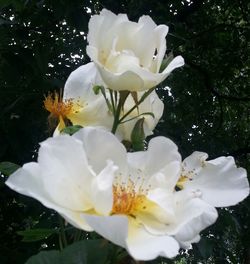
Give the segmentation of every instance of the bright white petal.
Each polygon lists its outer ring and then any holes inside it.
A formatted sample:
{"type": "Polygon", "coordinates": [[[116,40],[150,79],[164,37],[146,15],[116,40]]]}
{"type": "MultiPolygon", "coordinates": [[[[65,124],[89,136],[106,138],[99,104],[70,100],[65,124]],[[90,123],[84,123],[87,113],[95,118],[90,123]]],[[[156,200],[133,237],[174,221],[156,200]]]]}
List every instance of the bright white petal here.
{"type": "Polygon", "coordinates": [[[114,175],[115,171],[117,171],[118,167],[113,165],[113,164],[112,160],[107,162],[108,163],[106,167],[99,173],[93,181],[91,188],[91,192],[92,200],[93,201],[95,210],[98,214],[103,215],[109,215],[110,211],[112,210],[113,200],[113,183],[114,175]]]}
{"type": "Polygon", "coordinates": [[[180,162],[178,161],[172,161],[163,168],[158,172],[154,173],[151,177],[149,181],[149,185],[150,184],[152,188],[164,188],[167,190],[173,191],[180,174],[181,170],[180,162]]]}
{"type": "Polygon", "coordinates": [[[101,76],[103,80],[109,88],[120,91],[124,90],[137,91],[145,90],[144,85],[143,79],[138,74],[131,71],[127,71],[122,73],[113,73],[109,71],[105,68],[101,66],[97,65],[101,76]]]}
{"type": "Polygon", "coordinates": [[[106,167],[106,160],[111,160],[115,163],[113,164],[118,166],[120,171],[126,171],[126,149],[112,133],[104,130],[91,127],[86,127],[73,135],[73,137],[79,139],[82,143],[88,159],[88,163],[93,167],[94,171],[98,174],[100,173],[102,169],[106,167]]]}
{"type": "Polygon", "coordinates": [[[184,61],[183,57],[179,56],[178,56],[174,58],[168,65],[161,74],[163,74],[167,77],[173,70],[179,67],[182,67],[184,65],[184,61]]]}
{"type": "Polygon", "coordinates": [[[88,64],[81,66],[71,73],[65,84],[63,96],[64,100],[72,100],[75,110],[70,113],[67,117],[74,125],[89,126],[104,126],[111,127],[113,119],[108,110],[104,97],[100,94],[96,95],[93,90],[94,85],[105,85],[101,78],[98,72],[94,63],[88,63],[88,64]]]}
{"type": "Polygon", "coordinates": [[[184,241],[178,241],[180,245],[180,247],[184,249],[188,249],[192,248],[192,244],[194,243],[198,243],[199,242],[201,238],[200,235],[198,235],[191,240],[183,242],[184,241]]]}
{"type": "Polygon", "coordinates": [[[213,224],[216,220],[218,216],[216,209],[199,198],[195,198],[195,193],[192,199],[192,195],[185,191],[180,191],[176,193],[176,206],[175,210],[176,216],[176,222],[169,226],[169,232],[173,235],[175,235],[176,239],[181,242],[185,242],[193,240],[202,230],[213,224]]]}
{"type": "Polygon", "coordinates": [[[100,15],[94,16],[90,19],[89,26],[87,53],[90,58],[96,63],[103,80],[109,88],[116,90],[143,91],[154,87],[165,79],[173,69],[182,66],[184,62],[180,55],[174,59],[162,73],[158,73],[166,50],[166,43],[165,38],[168,31],[168,27],[164,25],[157,26],[149,16],[142,16],[137,23],[129,21],[125,14],[116,15],[104,9],[100,15]],[[130,56],[123,56],[126,54],[130,54],[130,56]],[[146,42],[146,45],[141,44],[146,42]]]}
{"type": "Polygon", "coordinates": [[[99,234],[105,238],[113,243],[122,247],[126,248],[126,241],[128,234],[128,218],[125,216],[120,215],[106,216],[96,216],[94,215],[82,214],[82,218],[99,234]]]}
{"type": "Polygon", "coordinates": [[[89,168],[85,152],[84,151],[82,142],[74,138],[67,135],[61,135],[53,138],[49,138],[41,144],[38,155],[38,162],[41,166],[42,180],[45,188],[53,200],[59,205],[69,209],[82,211],[91,208],[91,203],[89,199],[89,191],[90,182],[93,177],[89,168]]]}
{"type": "Polygon", "coordinates": [[[156,137],[150,140],[147,151],[141,151],[130,153],[128,153],[128,164],[129,162],[132,178],[131,178],[134,182],[138,182],[137,177],[142,178],[144,182],[145,187],[151,186],[150,188],[162,187],[172,191],[179,177],[181,169],[181,158],[178,152],[177,147],[172,141],[164,137],[156,137]]]}
{"type": "Polygon", "coordinates": [[[185,163],[189,169],[193,166],[193,175],[188,174],[188,176],[192,176],[192,180],[184,182],[184,188],[187,190],[200,190],[202,194],[202,199],[206,201],[212,205],[217,207],[221,207],[234,205],[241,201],[249,195],[249,184],[247,178],[247,174],[245,169],[236,167],[233,157],[221,157],[214,160],[208,161],[204,161],[205,156],[201,159],[196,152],[188,158],[184,160],[183,165],[185,170],[185,163]]]}
{"type": "Polygon", "coordinates": [[[172,237],[166,235],[158,236],[152,235],[145,230],[141,225],[137,225],[133,220],[130,220],[129,231],[129,235],[127,241],[127,248],[132,257],[138,260],[150,260],[154,259],[159,256],[167,257],[168,258],[172,258],[177,255],[179,250],[179,246],[176,240],[172,237]]]}
{"type": "Polygon", "coordinates": [[[169,28],[165,25],[160,25],[155,29],[155,33],[157,36],[157,53],[156,60],[157,64],[156,67],[155,72],[159,72],[162,61],[166,52],[166,42],[165,38],[168,32],[169,28]]]}
{"type": "Polygon", "coordinates": [[[183,160],[183,169],[184,171],[186,176],[190,176],[191,178],[195,177],[195,175],[199,173],[202,168],[202,166],[207,158],[208,158],[208,154],[204,152],[195,151],[189,156],[183,160]],[[195,172],[196,174],[192,173],[195,172]]]}
{"type": "Polygon", "coordinates": [[[98,85],[102,85],[103,83],[96,68],[95,64],[92,62],[81,66],[72,72],[69,76],[65,84],[64,91],[64,100],[67,99],[74,99],[87,100],[90,98],[93,100],[97,99],[99,96],[94,94],[93,89],[92,91],[93,86],[98,85]]]}
{"type": "Polygon", "coordinates": [[[26,164],[9,177],[6,183],[10,188],[20,193],[31,197],[41,202],[45,206],[56,211],[60,214],[70,223],[76,227],[82,229],[86,231],[92,231],[92,228],[84,220],[80,218],[80,212],[69,210],[63,207],[58,205],[50,196],[47,192],[42,180],[41,168],[40,168],[39,164],[35,163],[36,162],[32,162],[26,164]]]}
{"type": "Polygon", "coordinates": [[[181,161],[181,157],[179,153],[176,145],[170,139],[160,136],[159,136],[150,140],[147,151],[131,153],[128,153],[128,160],[132,167],[139,168],[143,170],[147,170],[148,175],[152,175],[155,173],[159,171],[163,168],[168,164],[174,161],[180,162],[181,161]]]}

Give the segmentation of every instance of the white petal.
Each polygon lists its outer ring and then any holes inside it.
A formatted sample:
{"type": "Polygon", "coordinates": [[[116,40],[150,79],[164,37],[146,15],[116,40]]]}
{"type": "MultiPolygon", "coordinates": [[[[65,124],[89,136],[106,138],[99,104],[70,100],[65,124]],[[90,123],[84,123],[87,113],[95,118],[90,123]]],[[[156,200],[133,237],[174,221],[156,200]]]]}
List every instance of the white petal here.
{"type": "Polygon", "coordinates": [[[158,236],[152,235],[145,230],[142,226],[135,224],[132,219],[129,226],[129,235],[127,241],[127,247],[130,254],[137,260],[150,260],[154,259],[159,256],[170,258],[174,257],[178,254],[179,246],[177,242],[173,237],[167,236],[158,236]]]}
{"type": "Polygon", "coordinates": [[[180,174],[181,168],[181,158],[176,146],[172,141],[164,137],[155,137],[149,142],[148,151],[141,151],[130,153],[128,153],[128,162],[130,166],[131,175],[131,179],[135,182],[142,183],[137,180],[138,177],[143,179],[145,186],[141,186],[147,188],[150,186],[150,188],[165,188],[172,191],[175,186],[180,174]]]}
{"type": "Polygon", "coordinates": [[[90,183],[93,177],[89,168],[87,160],[82,143],[74,138],[67,135],[60,135],[56,137],[47,139],[47,140],[41,143],[41,147],[38,154],[38,162],[41,166],[42,180],[45,188],[53,200],[61,206],[74,210],[86,210],[92,207],[89,198],[89,189],[90,183]]]}
{"type": "Polygon", "coordinates": [[[100,52],[103,52],[105,55],[110,48],[111,50],[112,42],[112,41],[116,35],[117,31],[117,28],[123,23],[128,21],[127,15],[123,14],[116,15],[110,11],[103,9],[100,14],[101,15],[96,15],[92,16],[89,22],[89,30],[87,38],[90,45],[93,46],[100,48],[100,52]]]}
{"type": "Polygon", "coordinates": [[[194,243],[198,243],[199,242],[201,238],[200,235],[198,235],[191,240],[183,242],[184,241],[178,241],[181,247],[181,248],[186,249],[188,249],[192,248],[192,244],[194,243]]]}
{"type": "Polygon", "coordinates": [[[94,85],[104,85],[94,63],[88,63],[88,64],[81,66],[71,73],[65,84],[63,96],[64,100],[72,100],[73,104],[76,109],[66,116],[74,125],[89,126],[106,126],[111,128],[112,123],[113,119],[108,110],[104,97],[100,94],[96,95],[93,90],[94,85]]]}
{"type": "Polygon", "coordinates": [[[202,230],[211,225],[217,220],[218,214],[215,208],[202,200],[198,198],[193,198],[188,192],[182,191],[176,192],[176,206],[175,210],[176,214],[176,222],[169,226],[169,232],[174,235],[178,241],[183,242],[190,241],[197,237],[202,230]]]}
{"type": "Polygon", "coordinates": [[[166,44],[165,37],[168,31],[168,27],[164,25],[157,26],[149,16],[142,16],[137,23],[129,21],[126,15],[120,14],[117,16],[110,12],[104,9],[99,16],[94,16],[90,19],[89,28],[87,52],[89,56],[97,65],[102,78],[109,88],[116,90],[143,91],[154,87],[165,79],[173,69],[182,66],[184,62],[181,56],[176,57],[167,67],[162,73],[158,73],[166,50],[166,44]],[[129,52],[132,57],[124,59],[121,55],[129,52]],[[119,60],[110,60],[110,58],[115,58],[114,54],[117,54],[119,60]],[[143,47],[143,43],[147,43],[143,47]]]}
{"type": "Polygon", "coordinates": [[[88,159],[88,162],[93,168],[98,175],[102,169],[106,167],[106,161],[109,160],[114,161],[114,165],[118,166],[120,171],[126,171],[126,149],[112,133],[101,129],[88,127],[82,129],[73,135],[73,137],[79,139],[82,143],[88,159]]]}
{"type": "Polygon", "coordinates": [[[199,173],[202,168],[202,166],[207,158],[208,158],[208,154],[204,152],[195,151],[189,156],[183,160],[183,168],[186,176],[188,176],[190,175],[191,178],[195,177],[195,175],[193,172],[194,170],[196,174],[199,173]],[[186,175],[187,173],[188,175],[186,175]]]}
{"type": "Polygon", "coordinates": [[[157,64],[156,67],[155,72],[159,72],[162,61],[166,52],[166,42],[165,38],[168,32],[169,28],[165,25],[160,25],[155,29],[155,33],[157,36],[157,53],[156,60],[157,64]]]}
{"type": "Polygon", "coordinates": [[[120,215],[106,216],[99,216],[84,214],[82,214],[82,218],[99,234],[108,240],[115,244],[125,248],[126,246],[126,241],[128,233],[128,218],[125,216],[120,215]]]}
{"type": "Polygon", "coordinates": [[[174,58],[168,65],[161,74],[163,74],[165,76],[164,79],[175,69],[184,65],[184,61],[183,57],[179,56],[178,56],[174,58]]]}
{"type": "Polygon", "coordinates": [[[184,160],[183,164],[187,164],[188,168],[192,166],[188,163],[191,162],[194,166],[193,181],[186,181],[184,184],[184,188],[187,190],[200,190],[202,194],[202,199],[206,201],[212,205],[217,207],[221,207],[234,205],[241,201],[249,195],[249,184],[247,178],[246,170],[242,168],[237,168],[234,161],[233,157],[221,157],[214,160],[209,161],[205,161],[200,159],[198,154],[194,153],[189,158],[184,160]],[[194,159],[194,158],[196,158],[196,163],[194,159]]]}
{"type": "Polygon", "coordinates": [[[112,209],[113,201],[113,183],[114,175],[115,171],[117,171],[118,167],[113,165],[113,164],[112,160],[107,162],[108,163],[106,167],[99,173],[93,181],[91,188],[91,193],[93,204],[94,202],[94,207],[97,213],[103,215],[108,215],[112,209]]]}
{"type": "Polygon", "coordinates": [[[78,99],[85,100],[90,98],[94,100],[100,96],[95,95],[92,89],[94,85],[103,85],[103,81],[101,79],[94,63],[92,62],[81,66],[72,72],[69,76],[65,84],[64,91],[64,99],[78,99]]]}
{"type": "Polygon", "coordinates": [[[15,173],[10,176],[6,182],[6,186],[7,185],[14,190],[24,195],[26,195],[36,199],[42,203],[46,207],[53,209],[63,216],[67,221],[76,227],[82,229],[86,231],[92,231],[92,228],[84,220],[80,218],[80,212],[69,210],[64,208],[53,201],[47,191],[43,183],[42,178],[41,169],[39,164],[33,162],[26,164],[21,168],[16,171],[15,173]]]}
{"type": "Polygon", "coordinates": [[[160,221],[164,223],[169,223],[173,221],[175,212],[174,211],[174,202],[172,193],[166,191],[165,189],[161,188],[157,188],[150,191],[149,192],[147,196],[148,198],[159,206],[158,210],[157,211],[159,212],[155,212],[156,216],[156,218],[158,214],[164,216],[158,218],[159,220],[160,221]],[[164,211],[161,214],[160,210],[164,211]]]}
{"type": "MultiPolygon", "coordinates": [[[[156,37],[154,33],[154,30],[157,26],[152,19],[148,16],[141,16],[138,22],[138,26],[139,24],[138,30],[135,35],[134,34],[132,39],[133,47],[133,52],[134,50],[136,56],[140,59],[140,64],[145,68],[149,68],[157,46],[156,45],[156,37]],[[147,43],[147,47],[146,48],[142,48],[142,43],[147,43]]],[[[131,33],[132,32],[128,32],[126,37],[130,35],[131,33]]]]}
{"type": "Polygon", "coordinates": [[[181,161],[181,157],[179,153],[176,145],[170,139],[160,136],[159,136],[150,140],[147,151],[131,153],[128,153],[128,160],[131,165],[135,167],[143,169],[146,168],[148,173],[152,175],[152,174],[157,172],[163,168],[168,164],[173,161],[177,161],[177,162],[181,161]]]}
{"type": "Polygon", "coordinates": [[[152,188],[165,188],[166,190],[173,191],[176,185],[176,183],[179,177],[181,170],[180,162],[178,161],[172,161],[163,168],[158,172],[154,173],[151,177],[149,181],[149,185],[150,184],[152,188]]]}
{"type": "Polygon", "coordinates": [[[136,73],[131,71],[127,71],[122,73],[113,73],[108,70],[105,68],[99,65],[97,65],[101,76],[103,80],[109,88],[120,91],[123,90],[136,91],[140,91],[145,90],[144,86],[144,82],[140,75],[136,73]]]}

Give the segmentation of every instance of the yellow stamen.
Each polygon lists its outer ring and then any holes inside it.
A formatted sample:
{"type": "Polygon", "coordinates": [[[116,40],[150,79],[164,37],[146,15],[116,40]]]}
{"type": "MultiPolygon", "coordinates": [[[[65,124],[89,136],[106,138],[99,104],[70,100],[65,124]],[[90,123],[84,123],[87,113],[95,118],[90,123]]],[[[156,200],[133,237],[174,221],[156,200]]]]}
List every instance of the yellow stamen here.
{"type": "Polygon", "coordinates": [[[183,189],[184,187],[184,183],[190,179],[186,176],[185,175],[181,175],[176,185],[178,188],[183,189]]]}
{"type": "Polygon", "coordinates": [[[72,99],[64,100],[63,102],[61,94],[59,95],[58,93],[54,92],[54,95],[50,93],[49,93],[47,97],[45,97],[44,104],[45,109],[49,111],[53,116],[58,118],[60,117],[65,118],[71,113],[74,111],[73,108],[74,104],[72,99]]]}
{"type": "Polygon", "coordinates": [[[113,186],[113,203],[112,214],[123,214],[133,216],[135,216],[137,211],[146,210],[147,208],[148,200],[146,196],[143,192],[135,190],[135,184],[130,180],[128,184],[127,185],[117,184],[113,186]]]}

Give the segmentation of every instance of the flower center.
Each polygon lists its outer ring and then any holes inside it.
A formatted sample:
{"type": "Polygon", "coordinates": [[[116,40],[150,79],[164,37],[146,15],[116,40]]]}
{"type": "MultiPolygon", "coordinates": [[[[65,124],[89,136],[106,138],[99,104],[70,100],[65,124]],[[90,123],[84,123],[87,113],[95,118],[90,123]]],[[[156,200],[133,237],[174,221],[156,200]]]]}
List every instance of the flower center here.
{"type": "Polygon", "coordinates": [[[59,118],[59,117],[63,117],[63,118],[67,117],[70,113],[74,112],[74,108],[73,99],[63,100],[61,95],[55,92],[54,93],[54,94],[49,93],[47,97],[45,97],[44,104],[45,109],[49,111],[52,115],[59,118]]]}
{"type": "Polygon", "coordinates": [[[135,185],[130,179],[128,185],[118,184],[117,184],[113,186],[113,202],[112,213],[110,214],[123,214],[133,216],[137,215],[136,214],[136,212],[147,209],[148,200],[146,196],[144,191],[140,189],[136,191],[135,185]]]}

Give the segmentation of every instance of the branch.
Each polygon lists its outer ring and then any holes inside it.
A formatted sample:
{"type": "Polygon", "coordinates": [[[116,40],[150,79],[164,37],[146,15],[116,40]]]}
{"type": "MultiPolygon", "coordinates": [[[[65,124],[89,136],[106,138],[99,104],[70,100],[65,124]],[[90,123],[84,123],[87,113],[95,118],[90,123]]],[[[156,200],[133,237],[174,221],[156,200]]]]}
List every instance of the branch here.
{"type": "Polygon", "coordinates": [[[250,147],[243,147],[245,148],[240,148],[236,150],[229,153],[227,153],[227,155],[232,156],[238,156],[245,155],[250,153],[250,147]]]}
{"type": "Polygon", "coordinates": [[[185,57],[186,64],[198,71],[198,72],[202,74],[203,77],[205,82],[205,86],[207,89],[209,91],[214,95],[222,99],[224,99],[234,101],[243,101],[247,102],[250,101],[250,97],[239,97],[228,95],[222,94],[217,91],[213,86],[213,83],[208,71],[200,66],[195,64],[191,61],[186,58],[185,57]]]}

